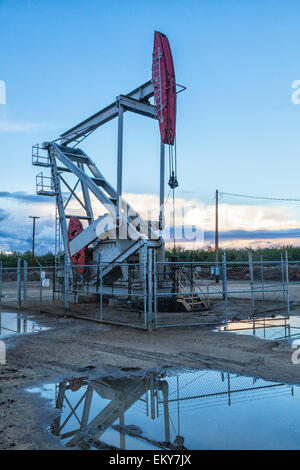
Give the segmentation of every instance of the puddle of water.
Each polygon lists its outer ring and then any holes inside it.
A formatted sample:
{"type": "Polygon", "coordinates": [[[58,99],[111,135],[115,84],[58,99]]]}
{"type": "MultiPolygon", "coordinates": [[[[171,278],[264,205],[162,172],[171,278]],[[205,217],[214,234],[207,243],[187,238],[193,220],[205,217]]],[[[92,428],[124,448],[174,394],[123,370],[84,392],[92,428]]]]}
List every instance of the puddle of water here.
{"type": "Polygon", "coordinates": [[[284,316],[277,315],[273,317],[256,318],[252,320],[229,321],[227,325],[219,328],[218,331],[229,331],[238,334],[250,335],[269,340],[283,340],[296,339],[300,337],[300,316],[291,316],[289,319],[284,316]]]}
{"type": "Polygon", "coordinates": [[[29,333],[40,332],[49,328],[38,326],[37,322],[27,317],[26,315],[22,314],[7,312],[0,312],[0,339],[2,339],[12,335],[29,333]]]}
{"type": "Polygon", "coordinates": [[[201,371],[188,371],[172,376],[167,376],[152,374],[146,377],[133,377],[116,379],[102,378],[88,381],[84,378],[63,381],[58,384],[52,384],[30,390],[52,400],[53,406],[61,411],[60,416],[51,423],[50,432],[59,437],[67,448],[104,449],[111,448],[132,450],[149,449],[300,449],[300,387],[270,382],[259,379],[214,371],[201,371]]]}

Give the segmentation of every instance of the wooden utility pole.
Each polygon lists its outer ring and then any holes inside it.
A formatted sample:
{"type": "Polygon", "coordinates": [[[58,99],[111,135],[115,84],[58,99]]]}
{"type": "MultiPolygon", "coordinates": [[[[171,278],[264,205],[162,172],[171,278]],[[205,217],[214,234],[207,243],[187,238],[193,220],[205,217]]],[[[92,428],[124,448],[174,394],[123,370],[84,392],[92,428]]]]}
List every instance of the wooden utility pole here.
{"type": "Polygon", "coordinates": [[[35,229],[36,219],[38,219],[41,217],[34,216],[30,216],[28,217],[33,219],[33,227],[32,244],[32,266],[34,266],[34,257],[35,241],[35,229]]]}
{"type": "Polygon", "coordinates": [[[216,265],[215,266],[215,277],[217,284],[219,281],[219,264],[218,266],[219,260],[219,235],[218,212],[219,194],[218,189],[216,189],[215,200],[215,261],[216,265]]]}

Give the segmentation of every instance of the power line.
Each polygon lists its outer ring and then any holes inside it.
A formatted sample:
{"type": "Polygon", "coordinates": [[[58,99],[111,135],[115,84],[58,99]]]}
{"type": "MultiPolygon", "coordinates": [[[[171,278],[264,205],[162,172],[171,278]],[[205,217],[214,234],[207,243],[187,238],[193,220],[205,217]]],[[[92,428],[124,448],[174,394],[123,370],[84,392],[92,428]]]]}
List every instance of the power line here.
{"type": "Polygon", "coordinates": [[[219,191],[219,194],[223,196],[224,195],[234,196],[239,197],[255,199],[267,200],[284,201],[300,202],[300,198],[285,198],[267,197],[259,196],[247,195],[231,193],[223,192],[224,191],[219,191]]]}

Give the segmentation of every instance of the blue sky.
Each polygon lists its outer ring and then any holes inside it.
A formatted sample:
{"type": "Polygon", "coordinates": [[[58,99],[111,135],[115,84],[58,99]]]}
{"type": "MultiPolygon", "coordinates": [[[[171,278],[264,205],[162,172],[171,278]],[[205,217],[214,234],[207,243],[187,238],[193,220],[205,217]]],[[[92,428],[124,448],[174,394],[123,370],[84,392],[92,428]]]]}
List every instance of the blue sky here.
{"type": "MultiPolygon", "coordinates": [[[[168,36],[173,53],[177,82],[186,86],[188,90],[178,96],[178,118],[177,129],[179,198],[207,205],[213,204],[215,188],[235,193],[288,197],[299,196],[300,144],[299,138],[300,106],[291,103],[292,81],[300,79],[299,52],[299,23],[300,3],[296,1],[271,0],[233,1],[227,0],[147,1],[43,0],[0,0],[0,39],[1,45],[0,80],[5,81],[7,89],[6,105],[0,105],[0,152],[1,162],[0,191],[35,193],[35,168],[31,166],[31,147],[34,143],[55,138],[61,133],[111,102],[118,94],[127,92],[151,78],[151,65],[154,29],[160,30],[168,36]]],[[[126,115],[124,149],[124,191],[139,194],[158,193],[159,136],[157,123],[135,116],[126,115]]],[[[88,138],[83,146],[110,181],[115,185],[116,165],[116,122],[112,122],[88,138]]],[[[10,227],[34,210],[38,214],[43,203],[31,204],[3,196],[1,207],[9,215],[10,227]]],[[[47,201],[47,210],[43,215],[45,245],[53,237],[49,216],[53,214],[47,201]]],[[[300,221],[300,211],[293,205],[289,219],[300,221]]],[[[30,235],[30,221],[23,221],[27,239],[30,235]]],[[[0,224],[0,244],[2,230],[8,234],[5,218],[0,224]]],[[[247,200],[231,200],[227,203],[250,204],[247,200]]],[[[28,241],[19,245],[28,247],[28,241]]]]}

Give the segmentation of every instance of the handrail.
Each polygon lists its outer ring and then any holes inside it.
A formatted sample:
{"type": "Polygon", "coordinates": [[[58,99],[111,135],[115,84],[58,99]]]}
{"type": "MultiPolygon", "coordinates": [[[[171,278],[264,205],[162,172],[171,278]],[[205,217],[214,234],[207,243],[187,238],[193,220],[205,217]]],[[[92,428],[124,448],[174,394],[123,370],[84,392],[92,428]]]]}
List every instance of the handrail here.
{"type": "MultiPolygon", "coordinates": [[[[192,305],[197,298],[202,301],[201,297],[199,293],[195,294],[195,287],[197,287],[197,291],[200,291],[203,295],[208,308],[210,303],[209,300],[209,289],[208,285],[201,279],[196,279],[196,272],[193,273],[193,279],[189,279],[183,271],[179,269],[178,274],[178,278],[177,280],[179,289],[183,294],[188,296],[192,303],[192,305]],[[204,286],[206,289],[206,293],[203,289],[204,286]]],[[[182,298],[182,293],[181,296],[182,298]]]]}

